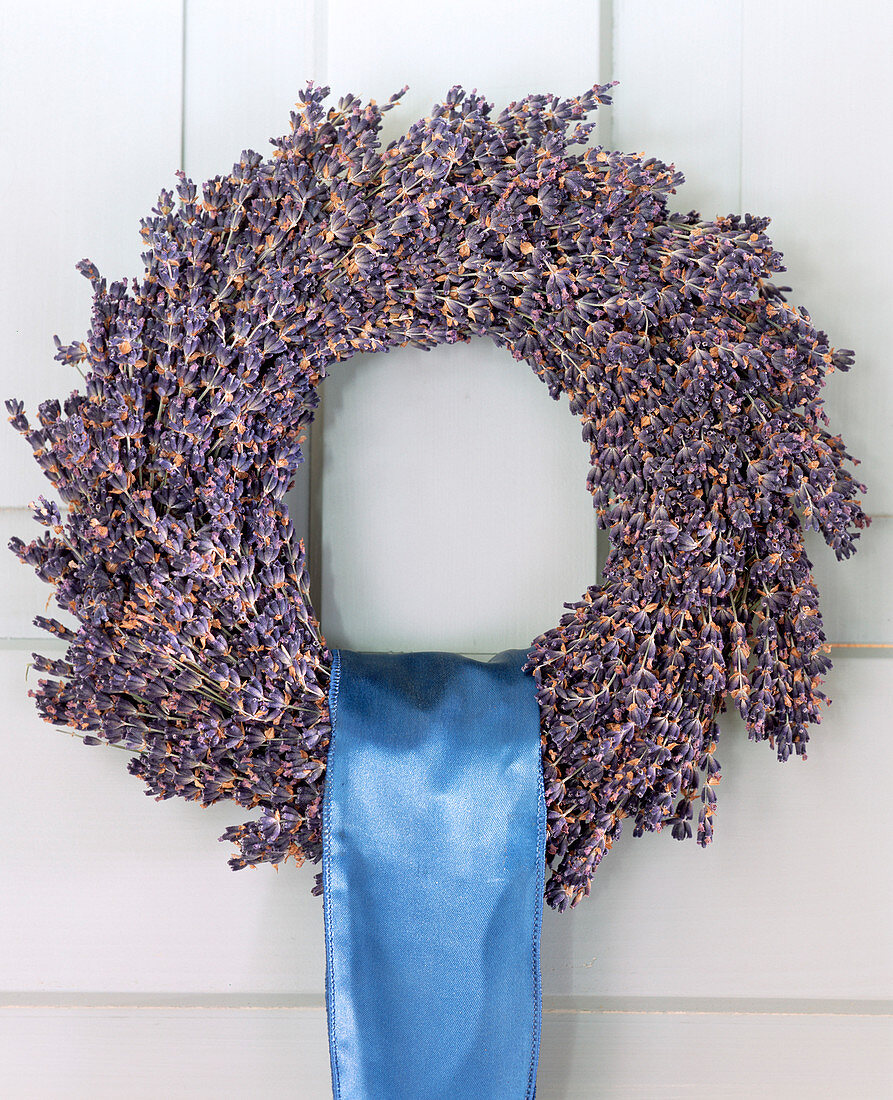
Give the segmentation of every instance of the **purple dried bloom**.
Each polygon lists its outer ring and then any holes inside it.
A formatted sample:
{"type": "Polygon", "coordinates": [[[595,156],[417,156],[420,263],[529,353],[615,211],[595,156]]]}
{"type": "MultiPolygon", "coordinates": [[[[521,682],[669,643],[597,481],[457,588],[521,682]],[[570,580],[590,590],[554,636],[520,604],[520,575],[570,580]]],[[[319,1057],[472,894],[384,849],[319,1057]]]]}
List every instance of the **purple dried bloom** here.
{"type": "Polygon", "coordinates": [[[85,370],[85,392],[40,404],[40,428],[31,429],[20,401],[6,401],[11,419],[68,509],[41,498],[34,515],[49,530],[29,545],[14,537],[11,549],[54,586],[57,603],[81,622],[77,632],[39,615],[34,622],[69,643],[64,659],[34,658],[47,678],[32,693],[45,720],[82,731],[85,743],[119,745],[151,795],[261,807],[261,817],[225,831],[239,849],[230,866],[320,858],[331,658],[309,600],[304,544],[296,540],[283,500],[303,459],[302,444],[329,364],[361,352],[489,338],[530,364],[555,399],[566,394],[592,452],[588,485],[599,522],[612,539],[604,574],[528,652],[540,705],[548,820],[546,901],[561,910],[589,893],[592,874],[630,816],[635,837],[670,824],[674,837],[711,841],[719,772],[717,718],[730,694],[754,739],[769,741],[781,760],[805,755],[809,723],[820,721],[821,681],[830,665],[803,530],[816,529],[843,559],[867,524],[842,439],[827,432],[820,390],[829,369],[849,370],[854,353],[837,349],[770,279],[783,266],[760,218],[670,213],[667,200],[683,177],[659,161],[585,145],[595,123],[580,121],[610,99],[608,84],[568,100],[533,94],[491,117],[492,105],[458,87],[384,150],[378,136],[385,106],[347,95],[326,111],[327,90],[309,82],[270,158],[246,149],[231,172],[197,186],[182,173],[142,222],[143,281],[107,283],[88,259],[76,265],[94,287],[91,327],[85,340],[57,346],[56,359],[85,370]]]}

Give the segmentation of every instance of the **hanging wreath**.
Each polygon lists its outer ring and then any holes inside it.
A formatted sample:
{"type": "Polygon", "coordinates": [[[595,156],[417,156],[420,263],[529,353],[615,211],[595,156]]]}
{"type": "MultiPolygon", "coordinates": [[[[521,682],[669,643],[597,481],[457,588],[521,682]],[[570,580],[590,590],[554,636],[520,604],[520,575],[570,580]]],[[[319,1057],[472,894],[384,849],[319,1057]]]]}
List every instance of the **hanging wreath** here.
{"type": "Polygon", "coordinates": [[[78,619],[78,630],[39,615],[34,623],[69,643],[63,659],[33,656],[44,677],[32,692],[42,718],[133,754],[127,766],[158,800],[177,795],[208,805],[226,797],[262,815],[222,834],[239,847],[231,867],[321,858],[321,807],[330,727],[326,696],[332,658],[309,600],[305,553],[284,505],[329,364],[359,353],[488,337],[531,365],[554,399],[566,394],[592,455],[587,488],[611,544],[603,577],[528,649],[540,707],[548,824],[546,901],[560,910],[588,894],[593,873],[629,816],[635,836],[671,824],[673,837],[689,838],[698,795],[697,842],[712,838],[720,715],[730,694],[753,740],[768,740],[781,760],[805,755],[809,723],[821,721],[822,676],[831,665],[803,533],[812,527],[843,559],[867,524],[841,436],[829,434],[820,392],[826,372],[853,364],[769,278],[784,269],[760,218],[671,213],[667,203],[683,176],[658,160],[587,145],[590,112],[611,100],[605,84],[577,98],[531,95],[491,117],[492,105],[458,87],[382,152],[380,122],[406,89],[380,107],[348,95],[325,111],[329,89],[309,82],[270,158],[245,150],[232,172],[197,186],[183,174],[141,223],[146,269],[141,283],[107,282],[87,259],[77,265],[93,286],[92,324],[86,340],[57,346],[57,361],[86,366],[84,391],[39,405],[40,427],[30,428],[20,400],[6,405],[67,510],[41,496],[33,509],[46,534],[9,545],[55,588],[56,602],[78,619]]]}

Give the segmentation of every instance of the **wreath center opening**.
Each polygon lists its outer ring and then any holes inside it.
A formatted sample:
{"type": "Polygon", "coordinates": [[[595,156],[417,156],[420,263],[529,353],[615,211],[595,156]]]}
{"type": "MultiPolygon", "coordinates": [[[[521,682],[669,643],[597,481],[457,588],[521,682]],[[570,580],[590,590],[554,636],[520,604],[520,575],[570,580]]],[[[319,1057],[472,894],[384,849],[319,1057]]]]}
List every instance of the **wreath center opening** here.
{"type": "Polygon", "coordinates": [[[314,423],[312,506],[320,529],[316,545],[307,549],[310,562],[316,566],[314,602],[328,645],[371,650],[441,649],[469,653],[495,653],[509,645],[524,646],[560,615],[568,593],[587,587],[595,570],[595,518],[586,484],[589,454],[576,419],[568,415],[566,398],[553,402],[527,362],[519,361],[485,337],[425,350],[409,347],[361,355],[333,364],[321,385],[322,403],[314,423]]]}

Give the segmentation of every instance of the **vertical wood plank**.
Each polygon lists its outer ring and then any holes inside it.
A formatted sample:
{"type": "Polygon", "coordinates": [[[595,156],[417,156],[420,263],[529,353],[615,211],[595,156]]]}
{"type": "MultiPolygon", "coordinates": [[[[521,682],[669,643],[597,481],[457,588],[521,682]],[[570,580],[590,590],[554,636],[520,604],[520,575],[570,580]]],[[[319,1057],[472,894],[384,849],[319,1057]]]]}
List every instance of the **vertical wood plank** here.
{"type": "Polygon", "coordinates": [[[6,705],[0,747],[5,764],[0,779],[4,847],[0,873],[0,991],[226,992],[239,990],[314,993],[323,989],[325,955],[321,898],[310,895],[317,866],[288,864],[233,871],[226,862],[236,846],[218,840],[225,828],[253,815],[230,800],[207,807],[178,798],[156,801],[141,782],[125,771],[130,753],[107,745],[89,746],[42,721],[27,693],[41,674],[26,670],[27,650],[0,647],[0,696],[6,705]]]}
{"type": "Polygon", "coordinates": [[[484,5],[471,0],[456,0],[448,5],[420,5],[414,0],[385,0],[374,6],[358,5],[352,0],[329,0],[327,78],[335,98],[347,91],[382,103],[407,83],[410,87],[398,106],[384,117],[385,143],[421,117],[456,83],[477,91],[499,106],[529,93],[550,92],[565,95],[578,94],[606,77],[600,73],[600,5],[589,0],[570,0],[549,9],[547,18],[539,0],[492,0],[484,5]]]}
{"type": "MultiPolygon", "coordinates": [[[[554,406],[532,370],[483,338],[427,352],[409,348],[338,364],[324,384],[324,456],[322,466],[322,627],[330,644],[362,649],[444,649],[483,653],[523,645],[558,621],[565,601],[576,600],[596,578],[594,513],[585,482],[589,457],[578,422],[567,411],[566,401],[554,406]]],[[[447,8],[422,8],[405,0],[394,0],[370,9],[334,0],[329,5],[327,80],[335,97],[349,91],[381,102],[408,83],[409,93],[385,118],[385,143],[422,116],[456,83],[483,93],[498,109],[530,92],[578,94],[599,81],[599,6],[576,1],[554,9],[544,21],[540,4],[499,2],[483,6],[464,0],[447,8]]]]}
{"type": "Polygon", "coordinates": [[[741,20],[743,0],[728,0],[720,5],[710,0],[682,0],[672,5],[656,0],[617,0],[614,21],[614,79],[618,79],[613,108],[613,147],[656,157],[674,165],[686,178],[672,202],[674,210],[698,209],[706,218],[737,211],[740,203],[741,20]]]}
{"type": "Polygon", "coordinates": [[[262,0],[250,10],[236,0],[186,0],[184,107],[184,171],[197,182],[228,173],[244,149],[252,149],[268,157],[274,151],[269,139],[290,132],[289,115],[308,79],[317,77],[314,47],[314,6],[297,0],[262,0]]]}
{"type": "MultiPolygon", "coordinates": [[[[831,0],[792,0],[784,4],[758,0],[748,4],[744,26],[743,203],[747,210],[773,218],[769,231],[788,268],[776,281],[794,288],[790,301],[807,307],[835,345],[855,349],[857,362],[848,374],[830,374],[825,391],[831,430],[842,434],[852,452],[864,461],[856,472],[869,488],[863,503],[872,514],[893,515],[893,481],[890,477],[890,426],[893,409],[893,381],[886,324],[893,298],[893,225],[888,210],[893,161],[888,122],[893,107],[886,57],[893,39],[893,7],[864,0],[842,7],[831,0]]],[[[863,534],[863,543],[874,535],[871,529],[863,534]]]]}
{"type": "Polygon", "coordinates": [[[888,855],[893,816],[882,779],[893,770],[893,695],[888,658],[837,654],[823,689],[831,700],[820,723],[811,727],[807,756],[779,762],[769,744],[751,742],[737,712],[719,716],[720,734],[716,756],[722,767],[713,842],[703,849],[692,839],[677,842],[668,830],[633,838],[630,821],[594,876],[591,895],[565,915],[547,909],[542,927],[544,994],[551,995],[709,997],[893,998],[893,938],[890,934],[890,913],[893,909],[893,864],[888,855]]]}
{"type": "MultiPolygon", "coordinates": [[[[717,838],[708,850],[664,836],[622,837],[599,871],[592,897],[570,914],[545,913],[543,966],[546,995],[663,996],[676,1011],[545,1012],[539,1081],[542,1097],[684,1096],[695,1073],[717,1097],[880,1096],[890,1091],[889,1018],[847,1013],[785,1013],[787,998],[890,998],[893,964],[887,927],[893,892],[882,844],[891,822],[874,777],[891,773],[889,676],[884,658],[837,654],[827,690],[833,701],[804,762],[777,763],[767,745],[753,746],[737,718],[725,721],[717,838]],[[680,997],[726,997],[724,1011],[685,1013],[680,997]],[[742,1012],[740,997],[779,998],[778,1013],[742,1012]]],[[[380,101],[410,82],[403,106],[386,116],[386,141],[458,81],[500,103],[534,90],[573,93],[608,77],[602,6],[578,1],[544,13],[533,1],[424,10],[403,0],[363,11],[348,0],[258,3],[249,15],[229,0],[162,0],[125,6],[97,0],[86,9],[46,0],[9,10],[0,42],[0,138],[17,159],[3,181],[11,262],[0,273],[8,391],[29,405],[81,383],[53,360],[52,332],[70,341],[89,325],[89,285],[73,268],[86,255],[111,279],[141,271],[138,224],[181,161],[181,51],[186,46],[183,165],[196,180],[227,171],[246,146],[266,153],[268,137],[288,129],[288,109],[308,76],[380,101]]],[[[84,746],[41,723],[25,693],[26,648],[0,648],[0,695],[7,703],[1,785],[6,837],[0,916],[3,989],[125,991],[136,999],[128,1010],[3,1009],[0,1092],[15,1095],[235,1096],[294,1085],[307,1098],[330,1095],[324,1011],[264,1011],[262,994],[323,994],[322,902],[308,893],[315,868],[230,872],[219,833],[246,813],[229,802],[204,810],[176,799],[156,804],[124,770],[125,752],[84,746]],[[167,1011],[150,1005],[154,991],[244,993],[254,1007],[167,1011]]],[[[326,436],[315,433],[326,522],[321,534],[327,597],[321,606],[332,645],[489,650],[527,642],[596,576],[580,427],[524,365],[480,341],[424,353],[413,349],[341,363],[327,382],[326,436]]],[[[889,102],[877,45],[890,37],[890,12],[864,0],[847,9],[796,0],[787,5],[617,0],[615,145],[673,160],[688,178],[674,205],[710,214],[745,209],[773,215],[772,233],[789,260],[790,280],[838,343],[858,349],[854,377],[829,380],[832,423],[862,456],[873,510],[890,517],[885,443],[891,378],[881,354],[890,229],[871,212],[883,199],[891,161],[869,102],[889,102]]],[[[864,533],[859,555],[844,564],[813,539],[827,632],[833,641],[891,640],[888,517],[864,533]]],[[[28,532],[22,505],[47,486],[22,439],[6,432],[0,539],[28,532]]],[[[49,592],[8,554],[1,633],[18,637],[49,592]]],[[[300,534],[306,527],[306,470],[289,502],[300,534]]]]}
{"type": "Polygon", "coordinates": [[[565,400],[555,404],[530,368],[480,338],[467,345],[444,346],[429,353],[406,349],[338,364],[325,383],[322,624],[329,644],[369,650],[442,650],[486,654],[513,646],[522,647],[559,620],[565,601],[576,599],[595,578],[593,509],[586,485],[589,453],[565,400]]]}
{"type": "MultiPolygon", "coordinates": [[[[129,754],[104,747],[91,749],[40,721],[27,694],[27,647],[3,651],[3,695],[16,719],[7,725],[7,758],[18,763],[3,776],[5,815],[11,851],[2,883],[9,904],[3,907],[4,979],[9,988],[140,988],[158,981],[186,991],[243,983],[255,988],[271,978],[257,954],[270,936],[275,981],[321,988],[323,960],[321,900],[310,895],[315,867],[235,874],[225,862],[235,848],[217,842],[223,828],[250,815],[230,802],[206,809],[176,800],[157,805],[125,770],[129,754]],[[58,825],[32,830],[26,808],[35,799],[52,802],[58,825]],[[204,916],[193,910],[203,897],[211,907],[204,916]],[[10,819],[23,826],[12,838],[10,819]],[[284,925],[267,910],[279,908],[284,925]],[[106,921],[98,934],[97,913],[106,921]]],[[[308,77],[311,23],[297,4],[270,4],[249,22],[237,6],[188,3],[189,25],[184,28],[180,2],[168,5],[95,5],[92,12],[44,3],[17,15],[15,32],[1,41],[10,64],[4,75],[9,88],[21,87],[21,119],[6,101],[1,115],[7,135],[24,137],[28,120],[52,134],[60,130],[67,162],[62,185],[48,151],[33,173],[47,194],[60,188],[59,223],[48,226],[77,257],[90,254],[105,275],[138,274],[138,250],[123,247],[124,212],[132,240],[139,241],[138,218],[150,209],[161,186],[173,186],[181,152],[181,86],[186,85],[187,169],[199,179],[228,170],[241,151],[288,129],[288,110],[308,77]],[[150,117],[141,121],[143,144],[135,140],[134,97],[121,94],[140,68],[157,75],[160,87],[150,117]],[[72,228],[64,218],[87,198],[100,200],[72,228]],[[189,44],[187,80],[182,80],[184,35],[189,44]],[[47,76],[51,96],[42,100],[37,81],[47,76]],[[41,21],[58,29],[58,39],[41,31],[41,21]],[[84,177],[69,168],[90,162],[84,177]],[[106,252],[85,247],[94,237],[106,252]],[[138,177],[145,195],[129,184],[138,177]]],[[[19,637],[36,633],[30,622],[50,594],[9,554],[3,566],[22,588],[3,607],[3,632],[19,637]]],[[[33,538],[35,526],[21,509],[0,510],[4,533],[33,538]]],[[[89,322],[89,311],[82,301],[82,332],[89,322]]],[[[39,398],[49,396],[43,381],[39,398]]]]}
{"type": "MultiPolygon", "coordinates": [[[[181,0],[142,1],[125,5],[109,0],[78,5],[56,0],[38,0],[6,7],[0,45],[0,144],[8,161],[1,183],[6,260],[0,269],[0,308],[4,333],[2,398],[21,397],[34,421],[38,402],[54,396],[62,399],[83,384],[79,373],[54,361],[54,332],[66,343],[85,337],[90,325],[91,286],[74,267],[84,256],[92,260],[108,281],[138,276],[143,268],[139,219],[151,210],[162,186],[172,186],[180,157],[181,93],[181,0]]],[[[0,505],[25,505],[40,493],[52,493],[26,442],[8,426],[4,409],[0,448],[4,469],[0,505]]]]}
{"type": "Polygon", "coordinates": [[[868,529],[862,531],[857,544],[857,552],[849,558],[839,561],[820,533],[808,531],[804,541],[807,555],[813,564],[813,575],[820,595],[819,606],[823,618],[826,637],[833,643],[850,644],[893,645],[893,587],[889,580],[890,563],[893,559],[893,517],[875,515],[868,529]]]}
{"type": "MultiPolygon", "coordinates": [[[[184,170],[198,185],[214,176],[227,174],[246,148],[268,157],[274,152],[270,139],[290,132],[290,113],[308,79],[321,79],[317,34],[322,21],[319,3],[299,0],[263,0],[249,9],[237,0],[185,0],[184,170]]],[[[304,445],[304,462],[299,469],[294,488],[287,494],[286,502],[297,536],[309,540],[310,439],[304,445]]]]}

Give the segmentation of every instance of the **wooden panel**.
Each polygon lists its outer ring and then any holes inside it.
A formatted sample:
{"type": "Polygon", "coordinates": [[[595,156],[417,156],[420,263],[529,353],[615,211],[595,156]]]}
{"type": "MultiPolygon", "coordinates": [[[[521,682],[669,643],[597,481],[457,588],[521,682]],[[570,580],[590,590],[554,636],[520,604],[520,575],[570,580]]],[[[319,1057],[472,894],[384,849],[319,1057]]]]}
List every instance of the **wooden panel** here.
{"type": "Polygon", "coordinates": [[[891,1028],[890,1017],[738,1015],[731,1004],[727,1013],[713,1015],[678,1013],[644,1014],[640,1013],[545,1015],[537,1095],[547,1100],[678,1100],[699,1094],[730,1100],[840,1100],[844,1097],[877,1100],[890,1094],[891,1076],[890,1044],[891,1028]]]}
{"type": "Polygon", "coordinates": [[[621,83],[614,89],[613,122],[613,145],[626,151],[643,153],[674,164],[687,180],[671,200],[671,207],[680,210],[697,209],[706,217],[738,211],[740,204],[740,29],[743,1],[688,0],[670,5],[659,0],[627,0],[615,6],[613,77],[621,83]]]}
{"type": "Polygon", "coordinates": [[[229,172],[245,148],[270,156],[274,150],[269,139],[290,132],[289,115],[308,79],[319,77],[314,52],[312,5],[295,0],[262,0],[250,14],[235,0],[188,0],[186,7],[184,103],[184,170],[195,182],[229,172]]]}
{"type": "MultiPolygon", "coordinates": [[[[874,1098],[891,1095],[891,1016],[739,1011],[733,1002],[722,1012],[544,1011],[537,1092],[544,1100],[651,1100],[689,1097],[698,1087],[713,1097],[744,1100],[757,1096],[768,1100],[874,1098]]],[[[325,1014],[322,1007],[220,1009],[200,1006],[131,1008],[109,1004],[105,1007],[57,1008],[40,1006],[0,1008],[0,1087],[5,1095],[40,1100],[88,1095],[96,1100],[212,1097],[233,1100],[272,1093],[318,1100],[331,1097],[325,1014]]]]}
{"type": "MultiPolygon", "coordinates": [[[[717,1097],[879,1097],[893,1093],[888,999],[891,995],[889,809],[873,778],[891,774],[889,661],[865,651],[836,651],[826,690],[834,701],[812,734],[808,760],[778,764],[769,745],[752,745],[737,718],[724,721],[716,838],[707,850],[667,835],[623,836],[597,873],[593,895],[570,914],[545,913],[543,940],[544,1020],[538,1095],[550,1097],[682,1097],[701,1084],[717,1097]]],[[[0,647],[0,697],[4,698],[2,988],[33,991],[0,1009],[0,1094],[15,1096],[248,1096],[271,1088],[311,1099],[330,1095],[325,1019],[322,902],[309,893],[316,867],[230,871],[221,832],[250,814],[229,802],[205,810],[177,799],[156,803],[125,769],[128,754],[68,737],[38,720],[23,677],[32,645],[0,647]]],[[[403,0],[361,10],[347,0],[259,4],[249,19],[234,3],[189,0],[184,40],[180,0],[126,6],[95,2],[88,11],[45,1],[8,12],[0,54],[8,96],[0,105],[0,131],[8,149],[28,151],[4,182],[13,263],[0,278],[8,351],[7,393],[35,402],[81,383],[52,361],[52,335],[82,337],[89,322],[89,285],[73,268],[86,255],[111,279],[140,271],[138,223],[180,162],[181,58],[185,40],[185,168],[198,179],[227,170],[242,150],[286,129],[289,106],[309,75],[379,101],[409,82],[405,104],[386,117],[386,141],[459,81],[500,103],[532,91],[575,93],[608,76],[598,5],[576,1],[548,12],[532,2],[425,9],[403,0]],[[151,75],[152,103],[135,124],[134,108],[151,75]]],[[[742,65],[742,4],[628,2],[616,5],[614,145],[672,159],[688,178],[675,206],[769,213],[793,283],[838,343],[858,349],[854,374],[829,380],[831,422],[860,457],[875,520],[854,558],[841,563],[810,534],[827,635],[834,641],[892,641],[889,583],[891,526],[884,436],[891,390],[877,323],[889,297],[889,226],[868,221],[891,159],[867,103],[888,95],[875,43],[889,36],[889,12],[862,0],[842,18],[830,3],[748,4],[742,65]]],[[[326,384],[322,533],[323,624],[332,645],[483,652],[526,643],[594,578],[593,522],[579,425],[524,365],[483,341],[426,352],[408,350],[342,363],[326,384]]],[[[7,429],[0,541],[37,530],[20,506],[47,488],[23,441],[7,429]]],[[[26,637],[49,592],[7,553],[1,635],[26,637]]],[[[306,476],[289,499],[299,533],[306,531],[306,476]]]]}
{"type": "Polygon", "coordinates": [[[294,1012],[246,1010],[221,1012],[213,1009],[23,1009],[19,1007],[3,1011],[0,1044],[0,1091],[4,1096],[40,1100],[89,1096],[93,1100],[144,1100],[213,1097],[217,1100],[244,1100],[270,1094],[310,1100],[328,1100],[331,1096],[325,1013],[322,1009],[294,1012]]]}
{"type": "MultiPolygon", "coordinates": [[[[270,156],[273,151],[270,139],[290,132],[290,113],[308,79],[322,77],[317,57],[316,4],[299,0],[264,0],[249,11],[236,0],[190,0],[186,5],[184,92],[184,172],[197,183],[229,172],[245,148],[270,156]]],[[[309,438],[304,448],[305,462],[286,501],[297,536],[309,541],[309,438]]]]}
{"type": "Polygon", "coordinates": [[[831,701],[819,725],[811,727],[807,757],[779,762],[769,744],[749,741],[739,717],[723,719],[717,757],[722,766],[714,839],[707,848],[673,839],[668,830],[634,839],[629,824],[596,873],[592,895],[567,915],[546,911],[543,928],[544,989],[548,994],[893,998],[893,940],[890,935],[890,913],[893,906],[893,863],[888,857],[891,814],[889,801],[871,777],[890,775],[893,768],[893,691],[886,657],[842,656],[838,650],[824,688],[831,701]]]}
{"type": "MultiPolygon", "coordinates": [[[[750,744],[738,720],[726,723],[718,755],[723,767],[715,840],[707,849],[673,840],[667,831],[634,839],[627,829],[598,870],[592,896],[569,914],[544,913],[543,976],[546,995],[643,996],[891,997],[893,972],[888,924],[893,895],[891,863],[877,856],[890,825],[886,802],[864,794],[868,774],[888,775],[893,767],[891,687],[884,658],[838,657],[825,689],[833,702],[813,736],[807,761],[778,762],[767,744],[750,744]]],[[[125,769],[128,753],[105,746],[88,747],[40,721],[25,693],[23,650],[0,650],[0,691],[7,702],[0,795],[6,827],[0,941],[6,945],[1,987],[8,990],[237,991],[321,993],[324,987],[322,905],[310,892],[316,867],[231,871],[226,862],[232,846],[216,842],[226,826],[249,815],[230,802],[205,809],[178,799],[155,802],[125,769]]]]}
{"type": "MultiPolygon", "coordinates": [[[[410,348],[339,364],[324,384],[324,453],[321,477],[322,627],[330,644],[360,649],[444,649],[483,653],[523,645],[559,620],[565,601],[576,600],[596,578],[594,513],[585,483],[589,452],[564,402],[558,407],[527,365],[479,337],[468,345],[445,346],[430,352],[410,348]]],[[[338,95],[348,91],[383,101],[405,84],[411,85],[400,106],[386,115],[386,141],[421,116],[456,83],[481,91],[499,108],[531,91],[579,94],[599,79],[599,6],[578,2],[555,8],[544,22],[539,4],[499,2],[483,6],[464,1],[446,8],[427,8],[401,1],[367,9],[336,0],[329,5],[327,81],[338,95]]]]}
{"type": "Polygon", "coordinates": [[[479,337],[468,345],[448,345],[427,353],[411,348],[339,363],[325,382],[323,486],[322,623],[329,644],[364,650],[448,650],[473,653],[527,646],[536,635],[559,621],[565,601],[576,600],[595,579],[594,514],[586,483],[589,455],[578,420],[569,413],[566,399],[554,403],[530,367],[479,337]]]}
{"type": "Polygon", "coordinates": [[[808,532],[805,541],[807,553],[813,564],[813,573],[820,595],[819,603],[827,637],[831,642],[893,644],[893,586],[889,581],[890,565],[893,560],[893,517],[875,515],[869,527],[861,531],[856,553],[840,562],[821,535],[812,531],[808,532]]]}
{"type": "MultiPolygon", "coordinates": [[[[585,446],[572,437],[577,430],[565,404],[544,403],[542,385],[519,364],[519,386],[533,390],[524,411],[530,422],[525,447],[534,449],[554,480],[569,476],[577,522],[567,523],[563,499],[547,498],[528,512],[509,513],[502,496],[518,491],[516,480],[526,455],[488,436],[467,440],[463,453],[471,467],[461,480],[476,485],[460,516],[436,513],[428,526],[405,529],[411,545],[397,548],[405,562],[411,548],[416,558],[409,581],[419,586],[413,599],[389,576],[388,563],[398,541],[392,533],[363,529],[373,515],[358,509],[358,526],[339,546],[325,545],[329,570],[337,563],[345,578],[338,585],[339,600],[355,608],[353,614],[386,625],[371,637],[401,646],[408,623],[421,644],[453,645],[458,650],[472,642],[487,654],[513,632],[523,646],[536,630],[558,621],[564,603],[591,582],[585,446]],[[487,611],[488,630],[465,632],[452,620],[438,619],[438,634],[432,630],[422,586],[443,602],[462,589],[487,611]],[[545,543],[563,571],[534,578],[552,604],[544,610],[499,600],[500,584],[518,589],[544,567],[523,548],[545,543]],[[507,560],[495,567],[481,559],[484,539],[507,560]],[[452,545],[451,557],[437,568],[431,566],[444,544],[452,545]],[[472,532],[461,545],[453,532],[460,522],[472,532]],[[564,445],[577,451],[575,468],[565,461],[564,445]],[[479,469],[488,469],[488,485],[481,484],[479,469]],[[378,584],[367,583],[372,574],[385,578],[378,584]],[[569,568],[577,571],[576,578],[564,576],[569,568]]],[[[368,422],[359,401],[351,407],[355,429],[371,449],[367,466],[358,471],[336,455],[329,455],[329,486],[350,501],[374,498],[383,521],[396,514],[402,499],[419,500],[453,460],[454,439],[467,431],[464,424],[438,416],[436,432],[395,403],[394,423],[368,422]],[[399,475],[399,486],[392,470],[386,468],[385,435],[396,428],[415,451],[416,461],[399,475]]],[[[840,563],[821,537],[809,531],[806,544],[819,590],[826,635],[833,643],[893,643],[893,590],[885,577],[893,554],[893,518],[875,517],[854,555],[840,563]]],[[[9,583],[0,611],[0,637],[39,639],[41,646],[50,637],[32,624],[35,614],[54,615],[77,629],[78,621],[52,600],[52,589],[9,553],[3,564],[9,583]]],[[[381,355],[361,367],[343,363],[345,374],[359,370],[364,375],[350,380],[361,390],[416,388],[432,393],[432,379],[413,371],[380,369],[387,359],[381,355]]],[[[27,509],[0,509],[0,554],[13,534],[27,541],[44,532],[27,509]]],[[[481,373],[469,378],[453,349],[441,349],[458,368],[458,385],[480,400],[481,373]]],[[[457,386],[457,377],[448,372],[433,381],[439,397],[457,386]]],[[[330,386],[337,417],[342,375],[340,367],[330,386]]],[[[336,604],[327,622],[332,639],[340,635],[336,604]]]]}
{"type": "Polygon", "coordinates": [[[759,0],[748,4],[744,26],[743,133],[743,204],[751,212],[772,216],[771,234],[789,269],[778,281],[795,288],[790,300],[806,306],[836,345],[856,350],[856,364],[848,374],[830,374],[825,392],[832,430],[842,434],[851,452],[864,461],[856,473],[868,486],[865,509],[878,514],[893,514],[893,479],[889,477],[890,432],[893,386],[885,321],[893,298],[893,278],[889,261],[893,246],[893,223],[888,215],[889,183],[893,170],[893,151],[885,130],[891,104],[887,66],[879,57],[879,44],[893,42],[893,7],[864,0],[842,7],[831,0],[796,0],[783,4],[759,0]]]}
{"type": "Polygon", "coordinates": [[[328,0],[327,58],[326,81],[331,87],[334,99],[348,91],[383,102],[405,85],[410,85],[399,106],[385,116],[383,133],[387,142],[421,117],[457,83],[482,94],[501,109],[506,103],[530,93],[549,92],[565,95],[579,94],[607,76],[600,72],[600,5],[589,0],[570,0],[550,8],[546,19],[539,0],[492,0],[484,5],[471,0],[456,0],[448,5],[421,5],[413,0],[386,0],[374,6],[357,5],[353,0],[328,0]]]}
{"type": "Polygon", "coordinates": [[[0,787],[4,832],[0,937],[3,954],[0,988],[7,990],[270,990],[290,992],[321,991],[325,960],[321,898],[310,895],[316,866],[231,870],[226,862],[236,846],[218,839],[226,827],[254,815],[231,801],[206,808],[178,798],[156,802],[125,768],[131,754],[107,745],[89,746],[42,721],[26,692],[38,674],[23,678],[28,650],[0,649],[0,697],[5,700],[0,787]]]}
{"type": "MultiPolygon", "coordinates": [[[[56,0],[36,0],[27,4],[6,5],[0,45],[0,65],[5,93],[0,101],[0,145],[15,165],[2,175],[5,262],[0,271],[0,308],[3,312],[4,348],[3,398],[20,397],[35,422],[37,402],[55,396],[61,399],[82,385],[79,373],[54,361],[54,332],[65,343],[86,337],[90,324],[91,286],[74,267],[84,257],[90,258],[109,281],[136,276],[143,270],[139,219],[152,209],[161,188],[173,186],[180,156],[181,92],[181,0],[149,0],[123,5],[114,0],[96,0],[87,6],[56,0]]],[[[0,447],[5,473],[0,504],[21,505],[52,488],[40,471],[26,442],[6,424],[4,409],[0,447]]]]}

